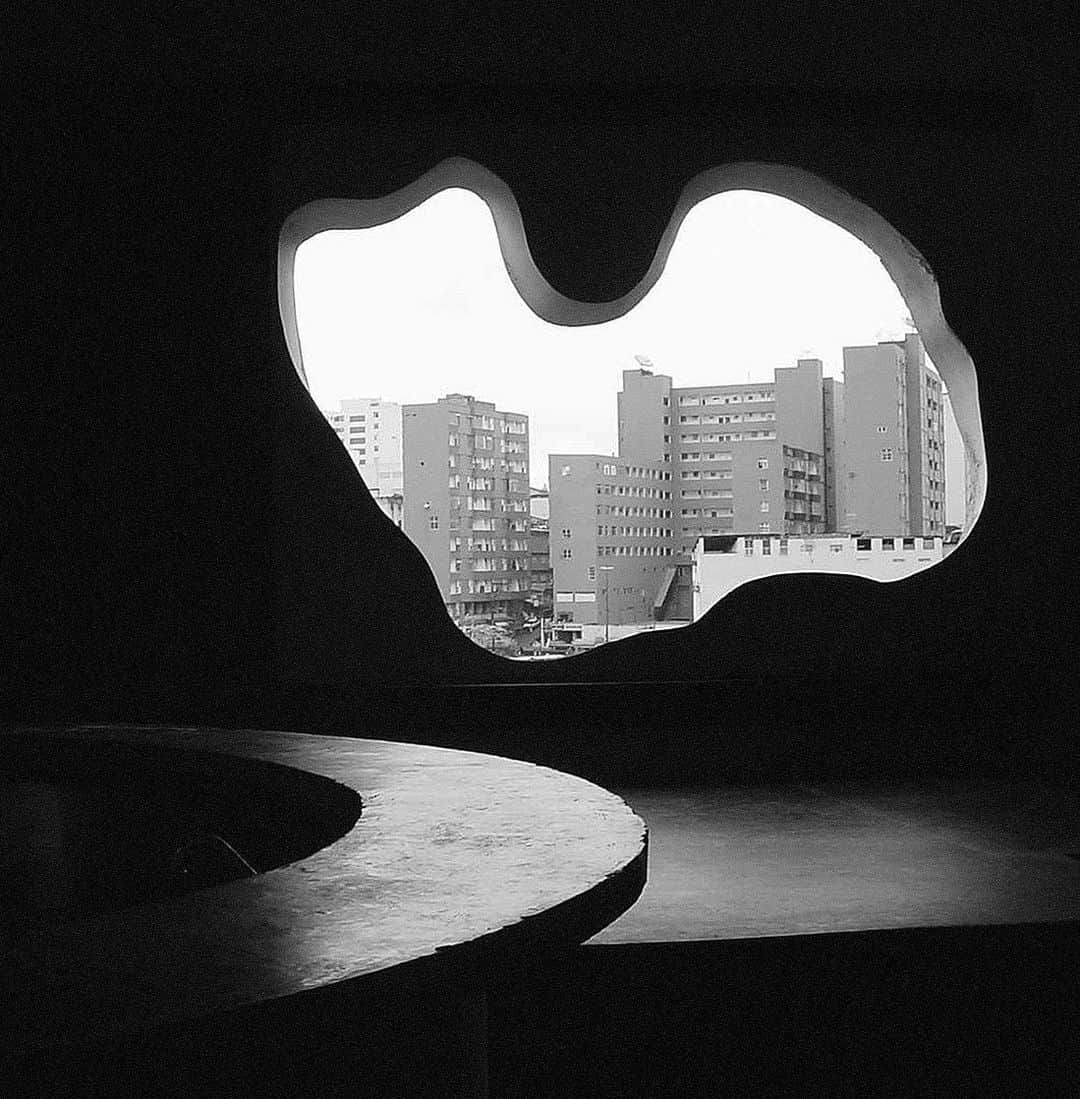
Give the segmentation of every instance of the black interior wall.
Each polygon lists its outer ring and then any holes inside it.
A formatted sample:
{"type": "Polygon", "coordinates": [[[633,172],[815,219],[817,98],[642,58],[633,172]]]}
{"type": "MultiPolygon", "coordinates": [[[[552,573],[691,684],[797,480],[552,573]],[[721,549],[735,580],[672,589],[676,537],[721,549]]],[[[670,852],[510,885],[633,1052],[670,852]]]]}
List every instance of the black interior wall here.
{"type": "Polygon", "coordinates": [[[1060,320],[1071,294],[1072,218],[1061,190],[1072,176],[1067,105],[1038,85],[1007,87],[984,66],[971,84],[948,61],[962,51],[951,39],[934,55],[907,48],[913,79],[883,89],[847,42],[842,80],[778,66],[760,41],[758,72],[731,43],[690,84],[668,37],[654,69],[556,72],[545,86],[537,61],[510,80],[489,37],[471,69],[464,52],[445,45],[430,71],[402,38],[402,67],[366,56],[352,65],[338,35],[292,43],[272,22],[228,53],[217,38],[172,30],[61,36],[44,85],[27,84],[12,159],[17,184],[16,353],[8,360],[17,421],[6,439],[15,489],[4,547],[1,692],[7,716],[286,725],[486,747],[605,778],[880,771],[1004,770],[1075,776],[1077,756],[1063,708],[1074,669],[1060,514],[1072,452],[1066,413],[1073,345],[1060,320]],[[699,170],[734,160],[782,161],[819,174],[879,211],[927,257],[941,287],[944,312],[977,366],[991,488],[973,535],[942,565],[903,584],[879,585],[841,577],[782,577],[739,590],[694,627],[541,667],[506,663],[471,646],[448,622],[423,559],[377,510],[294,373],[280,332],[275,281],[277,231],[291,210],[317,197],[379,197],[454,155],[471,157],[504,178],[516,195],[537,265],[559,292],[592,302],[624,294],[644,273],[682,185],[699,170]]]}

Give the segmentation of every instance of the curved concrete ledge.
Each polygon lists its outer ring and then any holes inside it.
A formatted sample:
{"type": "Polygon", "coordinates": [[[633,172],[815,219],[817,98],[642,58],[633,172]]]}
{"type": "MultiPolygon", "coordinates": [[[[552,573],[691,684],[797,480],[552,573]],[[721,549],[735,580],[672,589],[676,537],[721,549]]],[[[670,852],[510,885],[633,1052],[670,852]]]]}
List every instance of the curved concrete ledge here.
{"type": "Polygon", "coordinates": [[[72,737],[39,735],[7,736],[0,778],[0,795],[9,800],[0,806],[0,857],[11,860],[12,879],[0,901],[0,917],[10,923],[9,933],[20,934],[27,923],[77,919],[179,894],[283,866],[312,854],[349,832],[362,812],[362,801],[353,789],[325,777],[275,763],[210,752],[72,737]],[[192,847],[201,866],[181,871],[181,852],[192,847]]]}
{"type": "Polygon", "coordinates": [[[397,219],[442,190],[454,187],[470,190],[490,207],[501,251],[510,280],[530,310],[549,323],[568,326],[597,325],[627,314],[658,282],[683,220],[696,203],[729,190],[761,191],[787,198],[850,232],[878,256],[907,304],[927,353],[938,369],[950,396],[968,462],[966,538],[982,509],[987,489],[987,466],[974,363],[944,317],[939,288],[926,259],[878,213],[842,189],[809,172],[781,164],[742,161],[707,170],[690,179],[682,191],[647,272],[630,292],[610,302],[586,303],[563,296],[551,286],[535,264],[528,245],[520,210],[508,185],[484,167],[463,157],[445,159],[410,185],[375,200],[332,198],[313,201],[292,212],[280,230],[277,261],[279,309],[288,350],[302,380],[307,385],[296,318],[294,281],[295,253],[303,241],[325,230],[370,228],[397,219]]]}
{"type": "Polygon", "coordinates": [[[17,1061],[60,1047],[85,1048],[274,1004],[318,990],[384,988],[395,972],[439,974],[465,956],[497,961],[535,948],[582,943],[632,905],[645,885],[647,829],[620,798],[578,778],[538,766],[474,753],[387,742],[272,732],[165,728],[81,727],[72,729],[20,730],[0,737],[7,757],[31,740],[39,754],[162,752],[213,754],[228,768],[238,760],[274,765],[339,783],[364,799],[364,814],[336,841],[300,861],[236,882],[78,922],[32,928],[6,951],[1,1034],[6,1055],[17,1061]]]}

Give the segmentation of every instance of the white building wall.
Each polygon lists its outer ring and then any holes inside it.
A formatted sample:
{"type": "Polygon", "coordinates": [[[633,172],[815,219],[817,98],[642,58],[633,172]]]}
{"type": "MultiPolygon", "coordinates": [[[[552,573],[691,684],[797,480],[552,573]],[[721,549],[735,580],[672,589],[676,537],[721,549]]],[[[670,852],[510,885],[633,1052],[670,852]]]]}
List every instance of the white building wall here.
{"type": "Polygon", "coordinates": [[[877,536],[867,539],[842,534],[802,536],[757,535],[735,537],[730,552],[704,552],[705,539],[699,540],[694,551],[694,621],[698,619],[720,600],[742,585],[764,577],[794,573],[836,574],[857,576],[884,582],[902,580],[942,561],[946,548],[941,537],[894,537],[892,549],[882,545],[890,540],[877,536]],[[871,545],[869,549],[860,548],[867,542],[871,545]]]}
{"type": "Polygon", "coordinates": [[[322,411],[324,415],[342,441],[370,492],[377,497],[401,496],[403,492],[402,416],[400,404],[375,398],[341,400],[338,411],[322,411]]]}

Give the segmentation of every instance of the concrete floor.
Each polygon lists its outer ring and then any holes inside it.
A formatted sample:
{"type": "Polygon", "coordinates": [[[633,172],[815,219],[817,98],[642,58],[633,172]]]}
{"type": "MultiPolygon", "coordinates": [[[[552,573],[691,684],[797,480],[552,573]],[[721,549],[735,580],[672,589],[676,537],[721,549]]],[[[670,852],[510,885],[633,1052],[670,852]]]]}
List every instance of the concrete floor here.
{"type": "Polygon", "coordinates": [[[805,786],[774,788],[642,789],[618,791],[650,828],[649,882],[637,904],[589,942],[600,944],[667,942],[897,928],[1080,920],[1080,797],[1067,791],[1031,784],[895,789],[805,786]]]}

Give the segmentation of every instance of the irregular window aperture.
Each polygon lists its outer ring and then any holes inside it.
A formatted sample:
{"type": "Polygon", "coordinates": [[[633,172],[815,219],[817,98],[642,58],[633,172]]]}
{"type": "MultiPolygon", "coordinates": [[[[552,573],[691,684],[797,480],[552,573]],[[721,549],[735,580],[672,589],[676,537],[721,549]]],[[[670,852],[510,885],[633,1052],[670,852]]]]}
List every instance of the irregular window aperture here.
{"type": "Polygon", "coordinates": [[[470,189],[442,188],[402,216],[380,222],[366,202],[366,227],[312,233],[295,252],[295,321],[309,388],[381,509],[412,539],[428,561],[451,619],[477,644],[513,659],[549,659],[643,632],[670,629],[695,621],[741,584],[786,572],[830,572],[888,581],[910,577],[952,553],[975,519],[982,495],[973,484],[972,446],[961,438],[944,374],[932,360],[907,304],[878,255],[851,233],[789,198],[754,190],[726,190],[698,200],[684,214],[654,284],[620,314],[594,324],[546,319],[522,299],[488,204],[470,189]]]}

